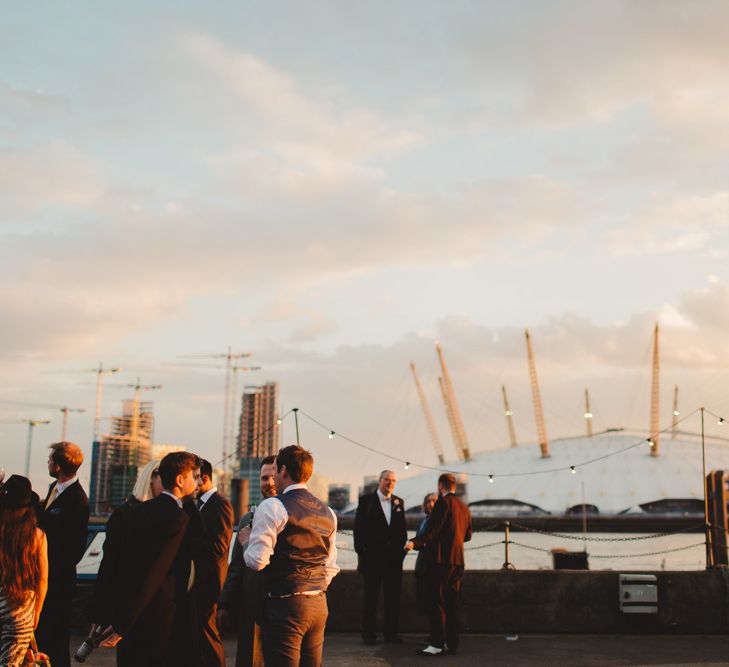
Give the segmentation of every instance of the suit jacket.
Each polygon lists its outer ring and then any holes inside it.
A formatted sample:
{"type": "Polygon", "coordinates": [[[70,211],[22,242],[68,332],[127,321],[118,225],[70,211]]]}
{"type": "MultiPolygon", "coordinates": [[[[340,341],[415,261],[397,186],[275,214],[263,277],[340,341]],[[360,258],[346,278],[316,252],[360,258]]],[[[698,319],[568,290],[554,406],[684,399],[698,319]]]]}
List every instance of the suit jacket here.
{"type": "Polygon", "coordinates": [[[46,502],[57,482],[50,486],[48,494],[38,507],[37,513],[39,525],[45,532],[47,537],[49,570],[48,593],[52,595],[57,593],[73,595],[76,577],[76,566],[83,556],[87,545],[89,510],[88,497],[77,480],[64,490],[46,510],[46,502]]]}
{"type": "Polygon", "coordinates": [[[404,546],[407,539],[407,532],[405,519],[404,504],[401,498],[393,495],[391,501],[392,505],[391,522],[388,526],[377,492],[362,496],[356,511],[354,530],[354,546],[359,558],[359,569],[365,569],[371,566],[398,563],[401,568],[404,555],[404,546]]]}
{"type": "Polygon", "coordinates": [[[105,538],[103,546],[103,557],[99,566],[89,613],[89,620],[105,627],[110,624],[117,582],[121,569],[121,562],[131,509],[141,503],[131,494],[120,506],[115,509],[107,521],[105,531],[105,538]]]}
{"type": "Polygon", "coordinates": [[[196,574],[196,594],[202,604],[211,605],[218,601],[228,569],[228,556],[233,529],[234,517],[232,506],[228,500],[216,492],[210,496],[199,511],[204,525],[204,531],[200,546],[196,550],[195,560],[196,574]]]}
{"type": "Polygon", "coordinates": [[[412,540],[416,549],[425,549],[425,559],[428,564],[464,565],[464,542],[470,540],[472,533],[471,514],[465,504],[453,494],[450,493],[438,499],[429,518],[425,532],[412,540]]]}
{"type": "Polygon", "coordinates": [[[148,651],[159,656],[168,652],[176,613],[186,598],[190,569],[189,553],[183,547],[189,521],[188,513],[180,509],[173,498],[164,494],[130,509],[112,619],[113,628],[122,635],[126,650],[148,651]]]}

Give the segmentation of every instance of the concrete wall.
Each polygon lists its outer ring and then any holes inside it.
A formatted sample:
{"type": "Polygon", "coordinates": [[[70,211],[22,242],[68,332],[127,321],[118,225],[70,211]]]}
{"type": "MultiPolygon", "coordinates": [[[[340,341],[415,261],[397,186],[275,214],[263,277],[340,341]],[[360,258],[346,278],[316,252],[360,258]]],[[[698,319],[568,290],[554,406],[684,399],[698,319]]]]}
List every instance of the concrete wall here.
{"type": "MultiPolygon", "coordinates": [[[[726,573],[718,570],[687,572],[654,572],[658,579],[658,614],[626,614],[619,611],[618,572],[604,571],[467,571],[464,576],[462,599],[462,627],[464,632],[483,633],[705,634],[729,632],[728,611],[729,598],[726,573]]],[[[333,582],[328,596],[330,609],[329,628],[334,631],[360,631],[362,595],[361,579],[356,572],[341,572],[333,582]]],[[[412,573],[405,573],[403,580],[401,627],[402,632],[427,631],[427,620],[416,613],[415,598],[415,579],[412,573]]]]}
{"type": "MultiPolygon", "coordinates": [[[[729,579],[726,568],[706,571],[654,572],[658,579],[658,614],[626,614],[619,611],[618,571],[468,571],[464,574],[462,601],[462,628],[465,633],[502,633],[676,634],[716,634],[729,632],[729,579]]],[[[361,577],[354,571],[339,573],[333,582],[328,595],[329,613],[328,629],[332,631],[360,632],[362,593],[361,577]]],[[[415,602],[415,578],[411,571],[403,575],[401,632],[427,632],[427,620],[417,614],[415,602]]],[[[79,585],[74,612],[74,624],[80,632],[88,630],[84,617],[91,590],[89,582],[79,585]]]]}

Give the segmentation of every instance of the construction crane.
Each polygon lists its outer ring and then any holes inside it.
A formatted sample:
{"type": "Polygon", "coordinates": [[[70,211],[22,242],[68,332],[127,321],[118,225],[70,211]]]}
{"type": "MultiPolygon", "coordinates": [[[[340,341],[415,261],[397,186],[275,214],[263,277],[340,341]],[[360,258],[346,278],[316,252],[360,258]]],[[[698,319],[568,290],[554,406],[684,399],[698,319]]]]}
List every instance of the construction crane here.
{"type": "Polygon", "coordinates": [[[660,435],[660,365],[659,342],[659,327],[657,322],[654,329],[653,350],[652,377],[650,423],[649,438],[651,445],[650,455],[655,457],[659,457],[660,435]]]}
{"type": "Polygon", "coordinates": [[[20,407],[43,408],[48,409],[59,410],[63,416],[62,420],[61,441],[66,441],[67,437],[68,423],[68,413],[84,413],[86,409],[80,408],[73,408],[66,406],[50,404],[42,404],[0,400],[0,404],[7,405],[12,405],[20,407]]]}
{"type": "Polygon", "coordinates": [[[84,369],[78,369],[55,371],[47,371],[51,373],[94,373],[97,375],[96,382],[95,413],[93,437],[93,442],[98,442],[100,434],[102,417],[101,414],[102,410],[103,390],[104,386],[103,379],[105,375],[110,375],[120,373],[123,368],[115,367],[105,368],[100,361],[98,368],[84,369]]]}
{"type": "Polygon", "coordinates": [[[518,445],[515,430],[513,419],[513,413],[510,408],[505,385],[501,387],[504,406],[504,412],[506,419],[510,442],[510,447],[517,447],[518,445]]]}
{"type": "MultiPolygon", "coordinates": [[[[221,456],[225,466],[228,462],[231,449],[231,437],[235,412],[234,404],[236,395],[231,391],[234,380],[235,371],[233,370],[235,361],[252,356],[251,353],[233,353],[230,346],[225,353],[208,353],[179,355],[179,359],[216,359],[226,362],[222,365],[209,363],[182,363],[164,364],[183,367],[216,369],[225,371],[223,422],[222,447],[221,456]]],[[[257,371],[260,367],[236,367],[237,371],[246,368],[257,371]]]]}
{"type": "Polygon", "coordinates": [[[586,422],[586,429],[588,437],[592,437],[593,433],[592,423],[593,415],[590,408],[589,392],[586,387],[584,391],[585,405],[584,418],[586,422]]]}
{"type": "Polygon", "coordinates": [[[538,381],[536,365],[529,331],[525,329],[525,334],[527,349],[529,370],[536,424],[539,444],[542,458],[546,458],[550,456],[549,449],[549,443],[547,435],[540,392],[538,381]]]}
{"type": "Polygon", "coordinates": [[[43,418],[30,418],[26,419],[20,419],[2,420],[0,423],[15,424],[28,424],[28,432],[26,448],[26,453],[24,473],[25,477],[29,477],[30,473],[31,454],[32,448],[33,431],[36,426],[50,424],[52,420],[43,418]]]}
{"type": "Polygon", "coordinates": [[[413,377],[430,436],[440,465],[445,465],[445,460],[443,446],[438,434],[432,413],[429,406],[422,386],[418,377],[415,364],[411,361],[410,366],[413,377]]]}
{"type": "Polygon", "coordinates": [[[679,388],[678,385],[675,385],[674,390],[673,406],[672,415],[672,420],[671,439],[675,439],[677,435],[677,427],[679,414],[678,405],[678,392],[679,388]]]}
{"type": "Polygon", "coordinates": [[[450,416],[451,426],[454,436],[454,443],[460,456],[463,461],[468,461],[471,459],[468,441],[453,387],[440,344],[436,341],[435,346],[442,373],[442,389],[447,412],[450,416]]]}

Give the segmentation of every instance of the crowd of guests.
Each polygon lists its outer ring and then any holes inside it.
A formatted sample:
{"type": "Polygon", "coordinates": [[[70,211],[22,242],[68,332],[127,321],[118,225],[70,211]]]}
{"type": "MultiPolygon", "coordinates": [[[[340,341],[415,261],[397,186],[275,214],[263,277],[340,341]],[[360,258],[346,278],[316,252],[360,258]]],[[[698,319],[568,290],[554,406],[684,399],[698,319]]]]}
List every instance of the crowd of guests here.
{"type": "MultiPolygon", "coordinates": [[[[312,454],[298,446],[289,446],[262,460],[260,470],[261,505],[241,516],[229,564],[234,518],[232,506],[215,488],[211,463],[189,452],[174,452],[142,468],[130,496],[110,515],[94,592],[89,608],[90,632],[85,647],[116,647],[117,666],[124,667],[225,667],[225,655],[221,632],[234,631],[238,637],[235,666],[321,666],[325,627],[328,614],[326,591],[337,571],[336,514],[305,487],[313,472],[312,454]]],[[[51,445],[47,469],[55,480],[41,501],[27,478],[13,474],[0,489],[0,667],[23,665],[34,638],[55,667],[70,666],[70,625],[77,566],[86,548],[89,512],[88,500],[76,476],[84,456],[77,445],[65,441],[51,445]]],[[[413,548],[419,551],[416,568],[418,610],[428,616],[431,629],[428,643],[418,651],[424,657],[458,652],[460,595],[464,563],[463,544],[471,538],[470,511],[455,494],[456,481],[452,473],[440,475],[437,491],[423,499],[424,518],[413,539],[408,540],[403,499],[394,495],[397,475],[388,469],[381,473],[377,490],[360,498],[355,517],[354,544],[363,581],[362,639],[368,645],[377,643],[376,612],[381,589],[384,593],[384,642],[399,643],[400,596],[404,556],[413,548]]]]}

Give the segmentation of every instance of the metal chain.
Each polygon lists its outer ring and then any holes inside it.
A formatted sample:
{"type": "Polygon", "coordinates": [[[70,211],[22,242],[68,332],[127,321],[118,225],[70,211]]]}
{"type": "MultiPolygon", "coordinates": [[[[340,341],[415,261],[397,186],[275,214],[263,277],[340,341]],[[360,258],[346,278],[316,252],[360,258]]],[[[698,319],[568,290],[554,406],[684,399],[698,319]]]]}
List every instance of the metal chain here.
{"type": "Polygon", "coordinates": [[[504,544],[506,540],[501,540],[483,545],[481,545],[465,548],[464,551],[468,552],[488,548],[495,546],[504,544]]]}
{"type": "Polygon", "coordinates": [[[696,524],[679,530],[642,536],[636,536],[615,538],[597,537],[590,537],[583,535],[576,535],[552,532],[538,529],[510,521],[510,525],[524,531],[531,532],[558,538],[583,541],[604,542],[621,542],[638,541],[665,537],[684,533],[692,531],[698,528],[703,528],[704,524],[696,524]]]}
{"type": "Polygon", "coordinates": [[[700,543],[660,551],[634,554],[610,555],[596,555],[590,554],[589,558],[598,558],[602,559],[617,558],[626,558],[643,557],[659,555],[676,552],[698,547],[704,547],[706,543],[704,541],[700,543]]]}
{"type": "Polygon", "coordinates": [[[523,548],[550,554],[552,553],[551,549],[547,549],[536,547],[518,542],[510,540],[508,544],[518,546],[523,548]]]}

